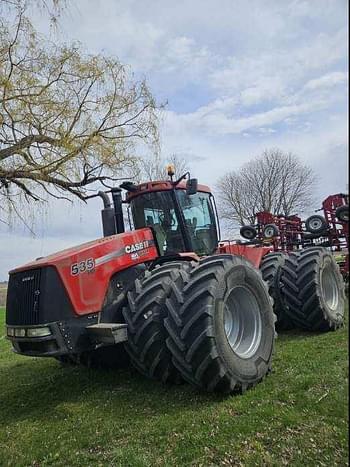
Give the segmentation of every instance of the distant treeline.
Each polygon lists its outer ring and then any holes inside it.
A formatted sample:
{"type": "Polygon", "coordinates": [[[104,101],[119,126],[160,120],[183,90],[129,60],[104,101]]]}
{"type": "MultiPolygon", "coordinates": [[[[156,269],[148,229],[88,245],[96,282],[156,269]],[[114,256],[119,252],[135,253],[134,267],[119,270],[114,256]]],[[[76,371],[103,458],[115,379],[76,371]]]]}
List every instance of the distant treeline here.
{"type": "Polygon", "coordinates": [[[0,307],[1,307],[5,306],[6,302],[7,286],[7,282],[0,282],[0,307]]]}

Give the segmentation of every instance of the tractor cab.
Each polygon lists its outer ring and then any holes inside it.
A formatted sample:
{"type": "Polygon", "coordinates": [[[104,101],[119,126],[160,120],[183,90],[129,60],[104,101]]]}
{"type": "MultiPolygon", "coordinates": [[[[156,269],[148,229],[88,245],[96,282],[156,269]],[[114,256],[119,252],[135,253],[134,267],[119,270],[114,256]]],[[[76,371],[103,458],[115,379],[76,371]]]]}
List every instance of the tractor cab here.
{"type": "Polygon", "coordinates": [[[189,189],[190,184],[183,181],[177,183],[170,181],[164,182],[150,182],[138,185],[124,184],[120,187],[127,189],[126,201],[129,205],[129,211],[134,229],[151,228],[158,246],[160,255],[171,255],[183,252],[193,252],[200,256],[213,254],[218,245],[217,218],[214,200],[209,188],[203,185],[196,186],[196,189],[189,189]]]}

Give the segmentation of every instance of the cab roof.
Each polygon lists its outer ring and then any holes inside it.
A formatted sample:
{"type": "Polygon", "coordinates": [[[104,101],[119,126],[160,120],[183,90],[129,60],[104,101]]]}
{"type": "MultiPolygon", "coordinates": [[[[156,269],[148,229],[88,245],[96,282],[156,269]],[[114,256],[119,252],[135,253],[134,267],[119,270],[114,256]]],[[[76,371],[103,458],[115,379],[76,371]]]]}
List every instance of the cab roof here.
{"type": "MultiPolygon", "coordinates": [[[[186,190],[186,181],[182,180],[182,181],[175,185],[175,183],[170,181],[155,181],[145,182],[134,186],[135,190],[131,192],[127,192],[126,198],[126,202],[130,202],[134,198],[142,194],[153,192],[165,191],[169,191],[174,189],[181,190],[186,190]]],[[[205,185],[198,184],[198,192],[212,193],[209,187],[205,185]]]]}

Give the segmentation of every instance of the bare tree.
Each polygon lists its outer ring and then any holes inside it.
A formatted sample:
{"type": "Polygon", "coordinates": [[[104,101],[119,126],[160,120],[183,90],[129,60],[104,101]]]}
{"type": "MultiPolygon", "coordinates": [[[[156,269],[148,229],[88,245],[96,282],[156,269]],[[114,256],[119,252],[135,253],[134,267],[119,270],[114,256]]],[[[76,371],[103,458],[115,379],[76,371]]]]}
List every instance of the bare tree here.
{"type": "MultiPolygon", "coordinates": [[[[30,21],[25,15],[25,2],[15,0],[11,23],[0,17],[0,218],[5,219],[13,209],[19,216],[24,202],[43,201],[47,195],[62,198],[68,194],[84,199],[87,186],[97,181],[106,182],[120,177],[121,171],[135,163],[134,150],[138,142],[150,144],[155,152],[158,147],[157,105],[145,81],[136,82],[128,70],[115,58],[102,55],[87,55],[79,44],[62,45],[50,43],[36,33],[30,21]]],[[[7,8],[11,7],[12,2],[6,0],[7,8]]]]}
{"type": "Polygon", "coordinates": [[[188,161],[183,157],[177,154],[172,154],[169,158],[162,157],[156,153],[151,156],[146,156],[137,160],[135,164],[135,170],[136,172],[134,177],[140,181],[155,180],[163,180],[168,178],[166,168],[168,164],[173,164],[175,168],[175,177],[179,177],[190,170],[188,161]]]}
{"type": "Polygon", "coordinates": [[[0,13],[5,14],[10,14],[17,13],[22,10],[31,9],[37,10],[44,14],[49,20],[51,25],[57,25],[61,16],[62,12],[66,9],[70,0],[0,0],[0,13]]]}
{"type": "Polygon", "coordinates": [[[239,170],[230,172],[219,179],[218,186],[220,211],[222,218],[227,220],[228,224],[254,224],[256,215],[259,211],[266,211],[276,214],[290,215],[306,208],[312,204],[312,195],[315,184],[315,177],[312,169],[306,165],[295,155],[291,153],[285,153],[278,149],[264,150],[262,155],[244,164],[239,170]]]}

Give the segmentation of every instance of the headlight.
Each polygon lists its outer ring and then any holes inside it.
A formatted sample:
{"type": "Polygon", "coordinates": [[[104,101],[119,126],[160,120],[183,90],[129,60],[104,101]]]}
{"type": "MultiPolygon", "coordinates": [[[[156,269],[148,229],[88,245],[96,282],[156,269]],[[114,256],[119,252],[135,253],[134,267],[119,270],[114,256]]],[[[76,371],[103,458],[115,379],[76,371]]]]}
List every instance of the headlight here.
{"type": "Polygon", "coordinates": [[[9,337],[13,337],[14,335],[14,328],[8,327],[7,330],[7,334],[9,337]]]}
{"type": "Polygon", "coordinates": [[[49,327],[47,326],[43,327],[33,328],[28,328],[27,331],[27,337],[43,337],[51,335],[51,331],[49,327]]]}
{"type": "Polygon", "coordinates": [[[21,328],[16,328],[15,327],[14,332],[15,337],[25,337],[26,334],[25,329],[21,328]]]}

